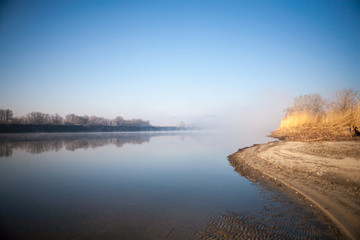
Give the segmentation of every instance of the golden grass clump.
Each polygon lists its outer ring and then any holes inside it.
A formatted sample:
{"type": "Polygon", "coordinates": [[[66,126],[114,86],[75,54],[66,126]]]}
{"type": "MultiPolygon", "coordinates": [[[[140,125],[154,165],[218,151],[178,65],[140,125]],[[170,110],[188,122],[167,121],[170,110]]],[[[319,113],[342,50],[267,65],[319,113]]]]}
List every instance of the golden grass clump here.
{"type": "Polygon", "coordinates": [[[360,133],[360,93],[346,88],[345,90],[337,92],[335,101],[330,102],[322,99],[319,94],[306,95],[298,97],[294,99],[294,105],[286,109],[286,116],[281,120],[280,128],[272,132],[270,136],[281,139],[290,140],[312,141],[315,140],[342,140],[359,139],[360,133]]]}

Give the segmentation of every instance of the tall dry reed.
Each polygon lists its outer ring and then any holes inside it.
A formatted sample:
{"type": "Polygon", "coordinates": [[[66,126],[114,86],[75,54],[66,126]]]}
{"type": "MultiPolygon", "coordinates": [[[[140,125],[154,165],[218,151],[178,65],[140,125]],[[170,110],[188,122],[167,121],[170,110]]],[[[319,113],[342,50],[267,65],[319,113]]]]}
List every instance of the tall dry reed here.
{"type": "Polygon", "coordinates": [[[335,94],[336,97],[334,101],[324,101],[318,94],[306,95],[295,98],[294,105],[287,109],[285,117],[281,120],[280,128],[276,130],[270,135],[279,138],[303,139],[316,137],[317,139],[328,138],[337,138],[334,136],[339,136],[339,139],[344,139],[344,137],[353,137],[359,135],[360,127],[360,93],[350,89],[339,91],[335,94]]]}

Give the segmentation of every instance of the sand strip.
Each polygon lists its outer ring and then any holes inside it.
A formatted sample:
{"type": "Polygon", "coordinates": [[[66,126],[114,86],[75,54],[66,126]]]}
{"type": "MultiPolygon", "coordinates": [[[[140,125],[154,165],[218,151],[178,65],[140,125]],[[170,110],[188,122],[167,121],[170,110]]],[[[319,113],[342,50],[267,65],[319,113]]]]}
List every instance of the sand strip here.
{"type": "Polygon", "coordinates": [[[229,156],[229,160],[236,170],[246,177],[251,178],[265,177],[290,189],[296,194],[300,194],[319,208],[337,226],[344,236],[350,239],[360,239],[360,142],[356,141],[342,142],[284,142],[280,141],[244,148],[229,156]]]}

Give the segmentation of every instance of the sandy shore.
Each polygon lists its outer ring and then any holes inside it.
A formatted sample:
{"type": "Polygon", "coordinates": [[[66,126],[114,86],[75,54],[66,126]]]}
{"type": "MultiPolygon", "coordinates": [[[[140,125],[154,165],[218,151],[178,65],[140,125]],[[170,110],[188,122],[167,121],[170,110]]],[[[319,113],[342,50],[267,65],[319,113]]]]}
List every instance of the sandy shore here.
{"type": "Polygon", "coordinates": [[[293,194],[300,194],[321,210],[339,229],[348,239],[360,239],[360,141],[336,142],[286,142],[280,141],[244,148],[229,156],[229,161],[239,173],[254,181],[269,180],[282,187],[286,186],[293,194]]]}

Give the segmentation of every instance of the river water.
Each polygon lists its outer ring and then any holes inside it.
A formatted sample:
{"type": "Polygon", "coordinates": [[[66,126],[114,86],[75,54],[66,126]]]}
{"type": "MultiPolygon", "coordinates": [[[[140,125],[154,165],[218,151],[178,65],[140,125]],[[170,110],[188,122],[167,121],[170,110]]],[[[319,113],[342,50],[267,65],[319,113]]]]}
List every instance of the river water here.
{"type": "Polygon", "coordinates": [[[267,142],[266,138],[252,139],[233,138],[218,132],[138,132],[134,133],[27,134],[0,135],[0,203],[1,239],[239,239],[248,238],[271,239],[294,239],[299,238],[330,239],[334,237],[328,227],[310,208],[299,203],[275,189],[267,188],[248,180],[236,173],[226,157],[241,147],[254,143],[267,142]]]}

